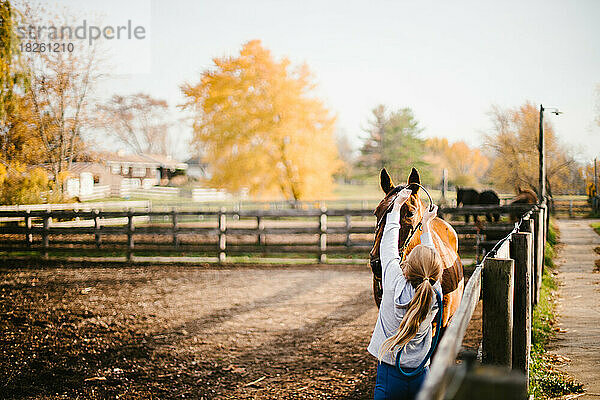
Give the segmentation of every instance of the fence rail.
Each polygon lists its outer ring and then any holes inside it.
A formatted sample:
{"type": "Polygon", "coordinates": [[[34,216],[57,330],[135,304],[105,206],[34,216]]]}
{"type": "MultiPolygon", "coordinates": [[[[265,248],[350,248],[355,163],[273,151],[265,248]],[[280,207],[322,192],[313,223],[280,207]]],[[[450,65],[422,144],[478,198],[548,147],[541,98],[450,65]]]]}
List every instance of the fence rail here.
{"type": "Polygon", "coordinates": [[[143,200],[141,201],[124,201],[84,203],[79,202],[71,203],[58,203],[38,204],[8,205],[0,206],[0,212],[9,211],[9,212],[28,211],[32,212],[37,211],[52,211],[75,210],[85,211],[100,210],[123,210],[130,209],[143,210],[147,211],[151,210],[151,201],[143,200]]]}
{"type": "Polygon", "coordinates": [[[551,212],[556,215],[567,215],[572,218],[579,216],[586,216],[593,211],[593,204],[590,200],[586,199],[565,199],[561,200],[557,199],[552,202],[551,212]]]}
{"type": "MultiPolygon", "coordinates": [[[[42,251],[46,254],[49,250],[78,251],[94,248],[126,252],[129,259],[133,258],[135,252],[166,251],[213,253],[223,262],[228,255],[267,255],[291,253],[308,255],[321,262],[326,262],[328,256],[340,256],[351,254],[366,256],[372,245],[372,235],[374,228],[374,218],[371,210],[315,209],[254,210],[225,211],[181,210],[177,209],[154,211],[139,209],[127,211],[96,210],[87,208],[80,209],[10,211],[0,209],[0,221],[6,222],[0,226],[0,250],[6,251],[27,249],[42,251]]],[[[477,256],[492,248],[497,238],[509,233],[513,226],[509,222],[485,225],[453,224],[460,237],[460,250],[477,256]]],[[[526,212],[528,206],[479,207],[440,208],[440,215],[447,216],[491,212],[509,214],[526,212]]]]}

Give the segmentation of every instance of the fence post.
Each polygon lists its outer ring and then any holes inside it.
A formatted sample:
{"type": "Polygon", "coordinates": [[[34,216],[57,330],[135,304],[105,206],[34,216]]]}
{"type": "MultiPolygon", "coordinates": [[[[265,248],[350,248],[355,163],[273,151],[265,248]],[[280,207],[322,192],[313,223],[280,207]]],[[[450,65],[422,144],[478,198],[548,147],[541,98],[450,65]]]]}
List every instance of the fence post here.
{"type": "Polygon", "coordinates": [[[100,248],[101,244],[100,225],[99,210],[95,208],[94,213],[94,222],[95,240],[95,244],[97,248],[100,248]]]}
{"type": "Polygon", "coordinates": [[[483,363],[512,367],[512,343],[513,309],[514,260],[508,259],[497,259],[491,258],[486,260],[483,269],[482,293],[483,297],[483,321],[482,326],[483,340],[482,347],[483,363]]]}
{"type": "Polygon", "coordinates": [[[511,257],[514,261],[514,292],[513,315],[512,367],[524,373],[528,380],[529,375],[529,362],[531,339],[531,289],[530,285],[531,263],[531,253],[532,249],[531,240],[531,233],[514,233],[510,246],[510,253],[511,257]]]}
{"type": "Polygon", "coordinates": [[[43,239],[43,254],[44,258],[48,258],[49,238],[49,231],[51,220],[51,212],[47,211],[43,218],[43,231],[42,235],[43,239]]]}
{"type": "Polygon", "coordinates": [[[534,272],[534,305],[537,305],[539,300],[541,284],[543,272],[545,245],[544,238],[545,222],[544,224],[545,217],[543,208],[539,208],[537,213],[535,215],[535,228],[536,232],[535,236],[536,246],[536,260],[534,272]]]}
{"type": "MultiPolygon", "coordinates": [[[[572,198],[569,202],[569,217],[573,218],[573,201],[572,198]]],[[[556,209],[555,207],[555,211],[556,213],[556,209]]]]}
{"type": "Polygon", "coordinates": [[[218,214],[219,244],[219,255],[218,253],[219,262],[221,263],[225,262],[226,258],[226,227],[227,229],[225,209],[224,207],[220,209],[218,214]]]}
{"type": "Polygon", "coordinates": [[[483,256],[480,258],[481,250],[481,243],[483,236],[480,232],[479,229],[476,234],[475,253],[476,261],[479,262],[479,261],[483,256]]]}
{"type": "Polygon", "coordinates": [[[352,214],[346,214],[345,216],[345,220],[346,238],[345,245],[346,247],[350,247],[351,243],[350,236],[350,231],[352,226],[351,215],[352,214]]]}
{"type": "Polygon", "coordinates": [[[533,213],[529,218],[525,220],[521,226],[521,232],[527,232],[531,234],[531,239],[529,256],[530,262],[530,274],[529,278],[530,292],[530,306],[533,311],[533,307],[535,298],[535,277],[534,275],[536,263],[536,243],[535,228],[534,215],[533,213]]]}
{"type": "Polygon", "coordinates": [[[26,228],[26,238],[25,236],[26,242],[26,244],[29,248],[32,244],[33,240],[33,236],[31,232],[32,224],[32,219],[30,215],[30,209],[26,210],[25,224],[26,228]]]}
{"type": "Polygon", "coordinates": [[[463,365],[451,367],[449,374],[455,381],[448,385],[455,388],[450,396],[444,397],[444,399],[459,400],[486,399],[484,400],[521,400],[528,399],[528,383],[522,373],[515,371],[508,373],[501,367],[476,365],[472,366],[468,363],[475,364],[474,362],[465,360],[463,365]],[[460,384],[456,385],[459,380],[460,384]]]}
{"type": "Polygon", "coordinates": [[[531,276],[532,285],[531,289],[532,297],[532,307],[537,304],[537,274],[539,259],[539,231],[538,227],[539,221],[539,209],[536,208],[530,216],[531,231],[532,235],[533,257],[531,276]]]}
{"type": "MultiPolygon", "coordinates": [[[[546,244],[548,234],[549,226],[550,206],[548,200],[541,205],[541,209],[543,210],[544,219],[543,220],[543,224],[544,228],[543,230],[544,238],[543,236],[544,250],[545,250],[545,242],[546,244]]],[[[542,273],[544,268],[544,263],[542,263],[542,273]]],[[[545,251],[544,252],[541,254],[545,254],[545,251]]]]}
{"type": "Polygon", "coordinates": [[[131,210],[128,210],[127,215],[128,220],[127,229],[128,244],[127,247],[127,261],[130,262],[133,260],[134,242],[134,233],[135,227],[134,225],[133,214],[131,210]]]}
{"type": "Polygon", "coordinates": [[[177,208],[173,206],[172,213],[172,238],[174,247],[178,247],[179,246],[179,242],[177,233],[178,227],[178,221],[177,208]]]}
{"type": "Polygon", "coordinates": [[[320,239],[319,248],[319,261],[324,264],[327,260],[327,256],[326,254],[327,248],[327,207],[321,207],[321,212],[319,222],[320,239]]]}
{"type": "Polygon", "coordinates": [[[264,234],[265,227],[264,224],[264,220],[261,211],[259,211],[259,215],[257,217],[257,226],[258,234],[257,241],[260,247],[261,246],[265,246],[266,244],[266,238],[264,234]]]}

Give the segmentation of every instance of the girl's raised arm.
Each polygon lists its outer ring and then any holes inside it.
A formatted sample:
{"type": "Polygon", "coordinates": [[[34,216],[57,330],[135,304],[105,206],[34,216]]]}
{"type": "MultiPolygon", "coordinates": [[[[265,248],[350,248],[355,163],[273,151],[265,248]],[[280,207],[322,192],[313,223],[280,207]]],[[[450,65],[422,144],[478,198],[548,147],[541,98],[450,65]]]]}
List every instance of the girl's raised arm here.
{"type": "Polygon", "coordinates": [[[390,264],[394,264],[399,265],[400,259],[398,245],[400,212],[401,206],[405,203],[412,193],[411,189],[404,189],[399,192],[394,204],[392,211],[387,214],[386,219],[386,223],[380,245],[380,258],[382,265],[382,273],[385,277],[385,271],[390,264]]]}

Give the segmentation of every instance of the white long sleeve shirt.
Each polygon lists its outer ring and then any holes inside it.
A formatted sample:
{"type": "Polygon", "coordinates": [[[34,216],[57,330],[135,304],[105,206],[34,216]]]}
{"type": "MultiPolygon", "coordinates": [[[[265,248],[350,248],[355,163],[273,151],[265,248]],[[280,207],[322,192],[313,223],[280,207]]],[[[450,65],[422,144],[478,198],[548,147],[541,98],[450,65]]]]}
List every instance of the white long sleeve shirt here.
{"type": "MultiPolygon", "coordinates": [[[[383,293],[377,322],[374,329],[370,343],[367,349],[373,356],[377,357],[382,344],[389,337],[396,333],[401,322],[406,312],[408,304],[415,294],[415,289],[406,279],[400,266],[400,258],[398,246],[400,212],[392,211],[386,216],[386,223],[380,245],[380,257],[382,268],[382,281],[383,293]]],[[[420,326],[416,335],[405,347],[401,354],[399,365],[406,368],[417,368],[426,356],[431,346],[432,340],[432,322],[438,310],[437,300],[434,296],[429,313],[420,326]]],[[[435,249],[430,233],[423,232],[420,237],[421,244],[435,249]]],[[[394,365],[397,349],[393,356],[388,351],[383,357],[384,362],[394,365]]],[[[439,280],[433,287],[441,294],[442,290],[439,280]]]]}

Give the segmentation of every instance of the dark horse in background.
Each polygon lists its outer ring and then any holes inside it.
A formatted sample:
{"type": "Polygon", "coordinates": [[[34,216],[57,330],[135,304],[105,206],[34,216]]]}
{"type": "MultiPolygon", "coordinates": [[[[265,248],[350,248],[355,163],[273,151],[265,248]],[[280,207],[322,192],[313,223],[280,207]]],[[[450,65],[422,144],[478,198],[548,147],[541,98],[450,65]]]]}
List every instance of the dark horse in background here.
{"type": "MultiPolygon", "coordinates": [[[[457,188],[457,206],[460,207],[466,205],[499,205],[500,201],[499,196],[492,190],[487,190],[480,193],[473,189],[469,188],[457,188]]],[[[486,213],[486,218],[488,222],[498,222],[500,218],[500,213],[486,213]]],[[[465,214],[465,222],[469,223],[469,214],[465,214]]],[[[474,222],[477,222],[478,214],[472,214],[473,216],[474,222]]]]}
{"type": "MultiPolygon", "coordinates": [[[[380,305],[382,293],[381,282],[382,267],[379,257],[379,249],[385,225],[385,220],[387,213],[400,190],[408,186],[412,189],[412,194],[400,210],[400,220],[399,243],[400,257],[404,259],[420,241],[420,232],[416,226],[421,222],[425,208],[418,194],[420,186],[410,184],[420,183],[420,177],[418,171],[413,168],[406,185],[394,186],[389,175],[384,168],[381,172],[380,181],[381,187],[385,194],[384,199],[379,204],[375,211],[377,222],[374,245],[370,253],[371,265],[373,272],[373,283],[374,295],[377,306],[380,305]],[[412,237],[410,235],[416,228],[417,230],[412,237]]],[[[458,238],[455,230],[446,222],[440,218],[436,217],[430,223],[431,234],[434,245],[442,260],[444,268],[441,281],[443,300],[443,327],[447,326],[450,318],[458,307],[461,300],[464,288],[463,266],[458,254],[458,238]]]]}

